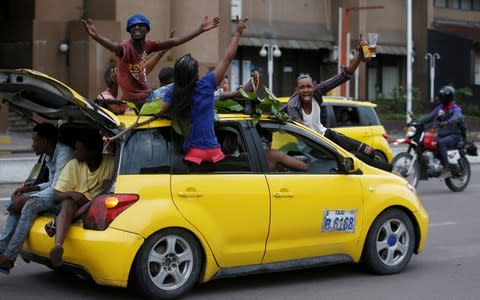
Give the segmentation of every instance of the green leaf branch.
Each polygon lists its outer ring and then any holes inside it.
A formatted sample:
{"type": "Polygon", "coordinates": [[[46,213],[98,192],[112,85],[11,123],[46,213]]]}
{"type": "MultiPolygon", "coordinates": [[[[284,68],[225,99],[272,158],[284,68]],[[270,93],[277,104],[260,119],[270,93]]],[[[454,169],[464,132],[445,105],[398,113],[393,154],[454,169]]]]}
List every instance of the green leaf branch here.
{"type": "MultiPolygon", "coordinates": [[[[282,104],[278,98],[273,93],[270,89],[264,86],[266,96],[263,98],[258,97],[256,91],[248,92],[241,88],[239,89],[240,93],[244,99],[238,100],[231,99],[223,100],[219,100],[215,102],[215,109],[216,111],[215,120],[219,120],[217,113],[240,113],[244,111],[246,105],[250,104],[256,110],[251,114],[253,125],[257,124],[261,115],[268,115],[277,120],[285,123],[289,119],[289,115],[281,111],[282,104]]],[[[109,138],[109,142],[117,140],[134,129],[147,124],[161,117],[158,114],[162,109],[164,102],[162,99],[157,99],[145,103],[139,108],[137,104],[133,102],[127,102],[130,109],[134,111],[138,117],[135,122],[113,137],[109,138]],[[141,122],[139,122],[141,116],[152,116],[141,122]]],[[[182,135],[187,135],[190,130],[191,124],[186,124],[185,121],[177,122],[173,119],[172,126],[176,132],[182,135]]]]}

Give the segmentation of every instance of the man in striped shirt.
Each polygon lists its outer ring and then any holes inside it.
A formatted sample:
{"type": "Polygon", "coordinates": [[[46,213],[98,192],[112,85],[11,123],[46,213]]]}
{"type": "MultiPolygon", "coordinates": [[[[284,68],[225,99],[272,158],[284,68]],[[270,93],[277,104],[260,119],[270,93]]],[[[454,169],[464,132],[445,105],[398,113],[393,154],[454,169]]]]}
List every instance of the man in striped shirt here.
{"type": "Polygon", "coordinates": [[[311,76],[307,74],[301,75],[297,78],[297,84],[294,93],[282,110],[288,114],[292,120],[299,122],[323,135],[351,153],[366,163],[373,166],[387,171],[391,171],[391,165],[375,160],[375,149],[368,145],[325,127],[321,122],[321,110],[322,96],[331,90],[349,80],[361,62],[365,62],[371,59],[363,56],[361,46],[367,44],[365,41],[361,40],[357,48],[357,55],[350,65],[346,67],[342,66],[340,73],[328,79],[315,84],[311,76]]]}

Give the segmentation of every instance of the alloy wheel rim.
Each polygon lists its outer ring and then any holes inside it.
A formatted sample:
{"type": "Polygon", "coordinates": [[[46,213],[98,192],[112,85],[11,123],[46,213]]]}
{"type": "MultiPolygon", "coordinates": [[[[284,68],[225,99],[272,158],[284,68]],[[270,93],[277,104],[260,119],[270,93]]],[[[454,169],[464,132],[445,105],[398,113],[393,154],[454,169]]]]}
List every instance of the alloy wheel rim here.
{"type": "Polygon", "coordinates": [[[151,249],[148,258],[148,273],[153,283],[158,287],[164,290],[176,290],[187,282],[192,272],[194,261],[193,251],[190,245],[181,237],[173,235],[168,235],[159,240],[151,249]]]}
{"type": "Polygon", "coordinates": [[[408,254],[410,242],[410,237],[405,223],[397,219],[390,219],[382,225],[377,235],[376,244],[376,252],[379,258],[385,265],[392,266],[396,266],[402,262],[408,254]]]}

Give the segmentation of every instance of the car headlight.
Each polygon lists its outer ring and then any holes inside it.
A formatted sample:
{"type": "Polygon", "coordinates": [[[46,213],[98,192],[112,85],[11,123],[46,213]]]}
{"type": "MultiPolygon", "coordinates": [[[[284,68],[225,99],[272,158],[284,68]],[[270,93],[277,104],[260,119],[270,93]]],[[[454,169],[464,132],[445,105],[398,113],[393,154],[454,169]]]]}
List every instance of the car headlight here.
{"type": "Polygon", "coordinates": [[[409,126],[406,133],[406,137],[413,137],[416,133],[417,130],[416,129],[414,126],[409,126]]]}

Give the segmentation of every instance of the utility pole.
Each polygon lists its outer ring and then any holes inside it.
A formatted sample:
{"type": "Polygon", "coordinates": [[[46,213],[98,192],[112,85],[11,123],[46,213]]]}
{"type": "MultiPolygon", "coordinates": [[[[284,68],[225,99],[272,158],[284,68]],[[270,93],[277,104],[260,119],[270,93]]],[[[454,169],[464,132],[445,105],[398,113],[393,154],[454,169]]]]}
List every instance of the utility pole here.
{"type": "Polygon", "coordinates": [[[406,87],[407,91],[406,106],[406,121],[407,123],[411,122],[412,104],[412,63],[413,65],[412,48],[412,0],[407,0],[407,74],[406,87]]]}

